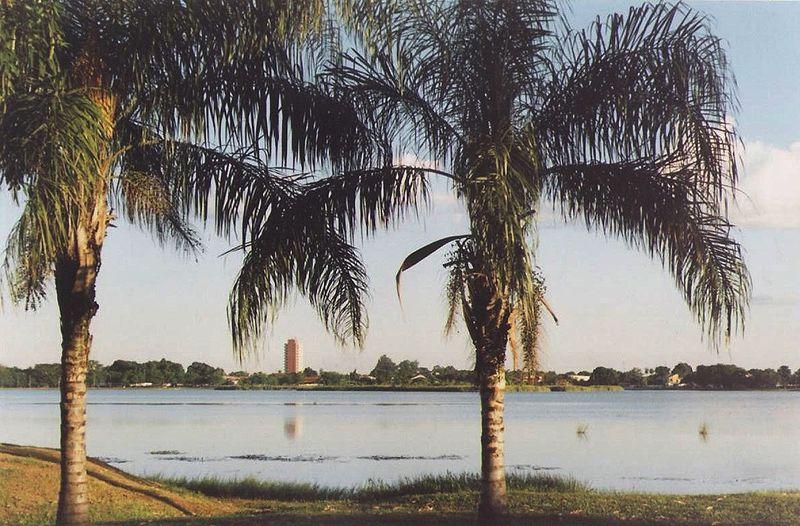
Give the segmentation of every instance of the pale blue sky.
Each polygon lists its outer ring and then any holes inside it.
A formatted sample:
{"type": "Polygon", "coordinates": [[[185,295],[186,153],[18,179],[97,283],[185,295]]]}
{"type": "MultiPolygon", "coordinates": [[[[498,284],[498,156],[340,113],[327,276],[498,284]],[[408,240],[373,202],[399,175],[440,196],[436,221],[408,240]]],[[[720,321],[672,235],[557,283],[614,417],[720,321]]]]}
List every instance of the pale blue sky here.
{"type": "MultiPolygon", "coordinates": [[[[717,355],[701,341],[701,334],[672,284],[671,277],[656,263],[621,243],[551,219],[542,222],[540,232],[540,262],[547,280],[550,299],[562,322],[560,326],[547,325],[542,366],[549,369],[589,369],[601,364],[618,368],[653,367],[660,364],[733,362],[748,367],[788,365],[800,368],[800,136],[800,31],[800,2],[754,2],[720,1],[691,3],[714,18],[715,32],[727,41],[730,59],[737,77],[742,110],[736,119],[746,145],[742,208],[734,213],[754,281],[754,296],[746,333],[717,355]]],[[[232,369],[238,367],[233,359],[225,315],[227,294],[238,266],[237,257],[218,258],[225,245],[210,238],[200,261],[187,260],[167,249],[161,249],[139,231],[120,224],[107,241],[98,294],[101,309],[95,321],[93,358],[107,364],[120,357],[142,361],[164,357],[187,364],[197,359],[232,369]]],[[[364,351],[338,349],[301,298],[281,315],[259,353],[244,365],[248,370],[278,370],[282,341],[291,336],[302,340],[305,363],[318,369],[369,370],[381,354],[419,360],[421,364],[451,363],[461,367],[471,367],[471,351],[464,334],[443,340],[444,303],[442,290],[444,271],[435,257],[405,274],[403,312],[394,294],[393,274],[406,254],[428,241],[464,231],[464,216],[443,190],[435,195],[433,212],[364,244],[364,253],[373,285],[370,307],[371,328],[364,351]]],[[[7,305],[0,313],[0,363],[22,365],[59,360],[59,329],[54,300],[34,314],[7,305]]],[[[627,8],[633,2],[586,0],[573,2],[573,26],[584,26],[594,15],[627,8]]],[[[0,200],[0,238],[4,239],[17,214],[4,195],[0,200]]]]}

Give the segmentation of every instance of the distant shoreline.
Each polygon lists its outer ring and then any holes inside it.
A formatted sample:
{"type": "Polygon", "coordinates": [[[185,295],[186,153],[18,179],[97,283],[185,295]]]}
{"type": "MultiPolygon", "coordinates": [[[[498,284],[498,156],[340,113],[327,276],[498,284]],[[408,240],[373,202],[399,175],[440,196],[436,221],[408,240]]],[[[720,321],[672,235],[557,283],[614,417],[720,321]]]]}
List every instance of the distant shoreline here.
{"type": "MultiPolygon", "coordinates": [[[[467,385],[419,386],[385,386],[381,385],[347,386],[317,386],[287,385],[285,386],[188,386],[170,387],[154,386],[142,387],[120,386],[106,386],[90,387],[89,390],[144,390],[148,391],[193,389],[223,391],[307,391],[332,392],[477,392],[477,387],[467,385]]],[[[507,387],[506,392],[609,392],[632,391],[650,391],[673,392],[678,391],[745,392],[765,392],[786,391],[799,392],[800,388],[793,387],[787,388],[721,388],[675,387],[666,388],[654,387],[643,387],[627,388],[616,385],[608,386],[604,385],[588,386],[511,385],[507,387]]],[[[22,390],[37,391],[58,390],[58,387],[0,387],[0,391],[5,390],[22,390]]]]}

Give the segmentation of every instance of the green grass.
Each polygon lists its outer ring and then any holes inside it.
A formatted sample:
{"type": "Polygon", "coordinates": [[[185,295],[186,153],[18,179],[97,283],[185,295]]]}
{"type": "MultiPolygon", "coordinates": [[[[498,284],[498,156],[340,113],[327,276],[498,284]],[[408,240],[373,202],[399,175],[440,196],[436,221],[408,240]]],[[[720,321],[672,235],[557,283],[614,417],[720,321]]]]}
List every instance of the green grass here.
{"type": "MultiPolygon", "coordinates": [[[[350,500],[360,502],[377,502],[412,495],[427,495],[449,493],[477,492],[480,488],[480,478],[477,474],[463,473],[459,474],[448,473],[440,475],[428,475],[401,479],[395,482],[387,482],[371,480],[362,485],[350,488],[342,487],[332,487],[309,483],[265,481],[252,478],[230,479],[213,476],[195,478],[155,476],[152,480],[172,487],[188,489],[211,497],[275,500],[313,501],[350,500]]],[[[510,490],[566,493],[571,492],[588,491],[588,487],[572,478],[548,474],[510,474],[507,478],[507,483],[510,490]]]]}
{"type": "MultiPolygon", "coordinates": [[[[567,526],[797,526],[800,522],[800,492],[771,492],[725,495],[662,495],[597,491],[542,491],[510,490],[509,495],[509,516],[495,523],[499,526],[551,526],[557,524],[567,526]]],[[[369,502],[346,500],[267,500],[242,501],[247,506],[239,513],[227,516],[140,520],[114,523],[129,526],[153,525],[196,526],[327,526],[460,526],[476,524],[477,491],[410,495],[369,502]]]]}

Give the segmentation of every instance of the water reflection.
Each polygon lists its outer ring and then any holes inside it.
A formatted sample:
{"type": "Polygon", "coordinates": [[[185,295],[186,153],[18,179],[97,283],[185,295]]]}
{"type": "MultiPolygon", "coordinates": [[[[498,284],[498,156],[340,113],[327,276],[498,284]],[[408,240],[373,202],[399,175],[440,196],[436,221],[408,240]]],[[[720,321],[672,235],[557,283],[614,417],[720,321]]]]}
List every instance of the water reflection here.
{"type": "Polygon", "coordinates": [[[283,428],[285,437],[291,440],[295,440],[302,435],[302,417],[298,415],[292,415],[285,418],[283,428]]]}
{"type": "Polygon", "coordinates": [[[588,436],[587,434],[589,425],[585,423],[579,423],[576,429],[576,435],[579,441],[580,440],[584,440],[582,441],[588,440],[588,436]]]}
{"type": "Polygon", "coordinates": [[[704,421],[700,426],[698,433],[703,443],[708,442],[709,438],[709,432],[708,425],[704,421]]]}

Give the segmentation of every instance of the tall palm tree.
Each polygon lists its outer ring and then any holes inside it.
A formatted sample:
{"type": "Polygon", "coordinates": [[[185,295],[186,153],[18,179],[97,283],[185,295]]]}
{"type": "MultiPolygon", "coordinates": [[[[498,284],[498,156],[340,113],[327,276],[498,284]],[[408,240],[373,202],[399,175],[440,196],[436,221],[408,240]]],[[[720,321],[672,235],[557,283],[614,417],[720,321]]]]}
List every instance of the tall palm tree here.
{"type": "Polygon", "coordinates": [[[293,1],[215,0],[142,2],[133,0],[1,0],[0,5],[0,188],[5,185],[22,209],[6,250],[6,274],[13,298],[34,309],[44,298],[49,279],[53,276],[61,321],[61,478],[57,522],[64,525],[88,524],[85,424],[86,378],[91,341],[90,324],[98,308],[94,292],[107,230],[118,213],[152,231],[160,242],[174,242],[181,249],[196,251],[199,242],[187,222],[188,216],[213,217],[218,230],[225,234],[254,197],[267,208],[297,183],[265,165],[269,159],[308,165],[320,159],[336,164],[344,151],[367,151],[366,134],[347,105],[303,81],[303,75],[328,39],[324,0],[293,1]],[[210,195],[225,197],[229,206],[209,207],[210,195]]]}
{"type": "Polygon", "coordinates": [[[362,268],[353,262],[323,276],[328,251],[317,247],[305,253],[296,240],[313,224],[333,226],[336,238],[314,238],[314,242],[342,246],[360,222],[369,231],[400,219],[400,214],[423,203],[429,178],[441,175],[449,182],[469,217],[468,231],[432,243],[409,255],[400,272],[444,246],[454,247],[447,260],[451,323],[460,314],[474,344],[482,417],[482,488],[478,514],[487,524],[506,510],[503,434],[506,349],[513,320],[519,343],[529,353],[535,350],[542,300],[541,281],[536,278],[535,226],[542,201],[550,201],[566,220],[581,220],[590,228],[618,237],[662,262],[710,340],[717,343],[742,327],[749,294],[749,277],[726,214],[737,180],[737,136],[730,117],[735,110],[734,85],[721,43],[709,31],[706,19],[683,5],[649,4],[593,22],[586,30],[573,30],[560,15],[556,0],[362,0],[345,13],[347,23],[371,28],[357,39],[363,50],[351,49],[330,67],[328,81],[354,101],[374,130],[381,130],[389,151],[415,153],[437,169],[394,165],[389,158],[377,172],[365,169],[352,178],[343,173],[302,189],[292,210],[252,224],[254,234],[231,303],[231,319],[242,344],[257,333],[292,284],[311,294],[338,297],[336,321],[344,321],[359,338],[364,325],[360,298],[366,287],[362,268]],[[268,278],[263,268],[282,269],[268,278]],[[303,223],[291,219],[294,213],[302,213],[303,223]]]}

